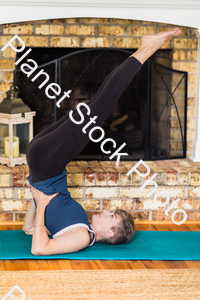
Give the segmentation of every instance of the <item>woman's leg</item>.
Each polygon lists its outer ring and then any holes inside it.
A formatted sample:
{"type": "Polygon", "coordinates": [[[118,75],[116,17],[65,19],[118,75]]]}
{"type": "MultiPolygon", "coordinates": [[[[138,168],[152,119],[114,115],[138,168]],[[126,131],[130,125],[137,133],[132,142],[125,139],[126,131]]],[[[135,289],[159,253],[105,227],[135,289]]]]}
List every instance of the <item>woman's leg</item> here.
{"type": "MultiPolygon", "coordinates": [[[[68,114],[64,116],[59,120],[54,123],[47,128],[43,130],[35,136],[34,137],[30,142],[28,145],[26,152],[26,156],[29,157],[29,151],[35,141],[39,138],[55,130],[56,129],[67,120],[69,119],[69,112],[68,114]]],[[[90,105],[98,96],[102,90],[109,78],[116,72],[124,65],[125,61],[124,61],[112,71],[109,74],[105,79],[101,85],[92,99],[87,102],[87,105],[90,105]]],[[[76,108],[73,112],[74,114],[77,113],[77,109],[76,108]]],[[[83,110],[83,107],[81,107],[80,110],[83,110]]]]}
{"type": "MultiPolygon", "coordinates": [[[[69,119],[69,112],[68,114],[64,116],[59,120],[54,123],[43,130],[35,136],[34,137],[30,142],[28,145],[26,152],[26,156],[29,156],[29,151],[31,146],[32,148],[32,144],[39,138],[55,130],[56,129],[67,120],[69,119]]],[[[98,96],[102,90],[109,78],[122,67],[125,62],[126,61],[124,61],[112,71],[109,74],[105,79],[101,85],[92,99],[87,102],[87,105],[90,105],[98,96]]],[[[77,113],[77,109],[76,109],[72,112],[77,113]]],[[[81,110],[84,108],[82,107],[79,109],[81,110]]]]}
{"type": "MultiPolygon", "coordinates": [[[[149,35],[145,38],[143,36],[141,43],[141,47],[132,55],[125,60],[120,66],[117,71],[113,73],[105,83],[103,87],[93,101],[88,104],[91,113],[87,116],[87,110],[84,106],[82,110],[84,117],[84,122],[79,125],[76,124],[69,118],[52,131],[37,139],[32,145],[29,150],[27,158],[30,169],[34,171],[31,180],[34,184],[40,178],[41,181],[56,176],[63,172],[65,167],[69,161],[75,158],[82,150],[90,140],[88,133],[93,126],[101,126],[105,120],[112,111],[117,100],[121,94],[128,85],[142,65],[142,63],[158,49],[169,39],[174,35],[181,34],[176,31],[170,31],[156,35],[149,35]],[[90,117],[98,116],[94,124],[90,124],[86,129],[86,133],[83,132],[82,128],[90,122],[90,117]]],[[[73,114],[73,118],[78,121],[81,117],[77,111],[73,114]]],[[[94,130],[92,137],[96,132],[94,130]]]]}
{"type": "MultiPolygon", "coordinates": [[[[154,42],[153,44],[149,43],[148,42],[152,40],[153,35],[146,35],[141,38],[141,45],[139,49],[134,53],[131,56],[135,57],[138,60],[143,64],[160,46],[161,42],[163,44],[168,40],[169,34],[170,31],[168,31],[164,33],[162,32],[156,35],[154,35],[154,42]],[[150,48],[150,50],[148,49],[146,48],[150,48]]],[[[55,129],[68,119],[69,119],[69,114],[66,114],[68,115],[62,117],[62,118],[39,133],[31,140],[33,141],[42,136],[54,130],[55,129]]],[[[95,100],[102,90],[109,78],[116,72],[125,64],[126,60],[123,62],[110,73],[105,79],[94,96],[91,100],[87,102],[87,106],[95,100]]],[[[175,31],[173,35],[178,35],[178,29],[175,29],[175,31]]],[[[78,112],[75,108],[74,113],[78,112]]]]}
{"type": "MultiPolygon", "coordinates": [[[[32,140],[32,142],[36,140],[38,138],[45,135],[50,132],[51,132],[57,128],[64,122],[68,119],[69,119],[69,112],[68,114],[62,117],[62,118],[46,128],[36,135],[32,140]]],[[[123,62],[112,71],[109,74],[105,79],[101,85],[92,99],[87,102],[87,105],[90,105],[98,96],[102,90],[109,78],[122,67],[125,62],[124,60],[123,62]]],[[[76,109],[73,111],[74,115],[77,111],[77,109],[76,109]]],[[[79,109],[82,110],[82,109],[83,108],[79,109]]]]}
{"type": "MultiPolygon", "coordinates": [[[[104,85],[97,97],[87,105],[90,109],[91,112],[88,116],[86,107],[81,108],[84,116],[84,122],[79,125],[76,124],[69,118],[52,131],[36,139],[30,146],[27,153],[27,159],[30,169],[38,172],[43,180],[53,177],[62,173],[68,162],[78,155],[90,140],[88,134],[83,132],[82,128],[89,122],[91,117],[97,116],[95,126],[101,126],[106,118],[107,118],[112,111],[118,98],[133,78],[142,65],[136,58],[129,56],[118,70],[111,75],[104,85]]],[[[80,114],[76,111],[73,115],[74,120],[80,120],[80,114]]],[[[91,129],[95,125],[90,124],[87,131],[91,129]]],[[[34,178],[30,178],[33,184],[34,178]]]]}

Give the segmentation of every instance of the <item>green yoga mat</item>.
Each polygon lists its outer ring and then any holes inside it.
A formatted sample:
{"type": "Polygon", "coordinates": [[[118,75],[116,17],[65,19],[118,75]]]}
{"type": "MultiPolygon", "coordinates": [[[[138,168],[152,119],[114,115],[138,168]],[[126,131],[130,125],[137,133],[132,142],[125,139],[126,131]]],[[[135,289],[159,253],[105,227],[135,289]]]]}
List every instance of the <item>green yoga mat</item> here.
{"type": "Polygon", "coordinates": [[[43,256],[35,256],[31,254],[31,249],[32,235],[27,235],[21,230],[11,230],[7,231],[0,231],[0,260],[27,259],[73,259],[86,260],[88,259],[93,260],[97,259],[98,260],[200,260],[200,232],[182,232],[174,231],[176,232],[162,231],[138,231],[136,232],[132,241],[126,244],[116,245],[97,243],[78,252],[74,253],[43,256]]]}

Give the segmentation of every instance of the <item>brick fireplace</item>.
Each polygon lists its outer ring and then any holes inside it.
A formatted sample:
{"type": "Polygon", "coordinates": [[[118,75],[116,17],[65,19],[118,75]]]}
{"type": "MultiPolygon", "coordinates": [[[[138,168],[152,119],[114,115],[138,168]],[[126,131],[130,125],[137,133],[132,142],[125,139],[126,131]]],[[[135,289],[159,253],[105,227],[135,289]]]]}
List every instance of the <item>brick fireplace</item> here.
{"type": "MultiPolygon", "coordinates": [[[[78,18],[50,19],[1,25],[0,43],[1,48],[10,40],[13,35],[17,34],[24,40],[26,47],[79,48],[108,48],[137,49],[140,44],[140,38],[143,34],[154,33],[175,27],[169,24],[137,20],[110,18],[78,18]]],[[[72,197],[83,205],[89,216],[99,210],[121,208],[131,211],[137,220],[171,220],[164,213],[164,209],[160,209],[153,204],[153,197],[149,198],[146,196],[153,187],[148,187],[142,190],[140,188],[144,181],[135,173],[128,177],[124,175],[137,163],[133,161],[125,161],[120,163],[119,167],[115,166],[115,161],[73,161],[67,167],[70,190],[72,197]]],[[[184,208],[188,215],[188,220],[197,220],[200,210],[200,192],[198,186],[200,186],[200,179],[199,172],[200,164],[192,162],[188,158],[184,160],[147,162],[151,169],[151,174],[146,179],[150,178],[155,171],[158,175],[155,179],[159,186],[159,190],[166,189],[171,199],[181,198],[179,208],[184,208]]],[[[179,26],[182,31],[181,35],[173,38],[165,44],[162,50],[171,50],[171,68],[188,72],[187,115],[187,158],[191,155],[192,142],[194,138],[195,120],[196,77],[197,61],[197,39],[194,28],[179,26]]],[[[31,196],[26,178],[28,174],[28,165],[18,166],[11,168],[0,165],[0,221],[23,221],[30,202],[31,196]]],[[[0,102],[5,97],[5,93],[9,88],[13,80],[13,71],[15,67],[16,52],[9,48],[1,52],[0,65],[0,102]]],[[[179,130],[177,128],[177,120],[172,110],[171,114],[170,151],[176,153],[180,151],[181,143],[179,130]]]]}

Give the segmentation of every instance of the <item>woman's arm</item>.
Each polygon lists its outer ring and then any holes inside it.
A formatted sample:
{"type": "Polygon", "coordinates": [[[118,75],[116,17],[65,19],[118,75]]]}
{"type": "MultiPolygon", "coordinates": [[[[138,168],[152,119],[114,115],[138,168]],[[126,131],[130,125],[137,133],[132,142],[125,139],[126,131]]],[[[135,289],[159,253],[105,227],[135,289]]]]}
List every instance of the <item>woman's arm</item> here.
{"type": "MultiPolygon", "coordinates": [[[[76,228],[66,232],[59,236],[53,239],[49,239],[47,243],[41,247],[43,245],[40,245],[38,249],[31,249],[31,253],[34,255],[51,255],[76,252],[85,248],[89,245],[90,241],[90,239],[87,228],[83,228],[79,227],[81,228],[76,228]]],[[[34,230],[42,230],[44,234],[44,229],[35,229],[38,228],[43,228],[40,226],[34,228],[34,230]]]]}
{"type": "Polygon", "coordinates": [[[39,191],[31,186],[31,192],[35,200],[36,200],[37,206],[33,230],[32,247],[31,252],[33,253],[38,252],[38,249],[42,249],[45,248],[46,244],[48,243],[49,239],[44,223],[44,216],[46,208],[46,207],[53,198],[59,194],[57,193],[56,193],[52,195],[45,195],[43,192],[39,191]]]}
{"type": "Polygon", "coordinates": [[[75,228],[75,229],[65,233],[58,237],[54,239],[49,239],[45,230],[44,224],[44,220],[45,206],[38,206],[36,214],[34,231],[32,240],[32,244],[31,253],[36,256],[47,255],[52,255],[59,254],[76,252],[88,246],[90,241],[88,230],[85,228],[75,228]]]}
{"type": "Polygon", "coordinates": [[[26,214],[24,222],[22,229],[25,233],[27,233],[33,228],[35,219],[36,211],[36,209],[35,204],[33,199],[32,198],[30,206],[27,213],[26,214]]]}
{"type": "Polygon", "coordinates": [[[57,194],[52,195],[48,196],[34,188],[32,188],[31,191],[37,204],[36,214],[35,221],[35,225],[33,231],[32,245],[31,252],[34,255],[49,255],[65,253],[69,253],[78,251],[88,246],[90,241],[90,237],[86,228],[75,228],[69,231],[54,239],[49,239],[46,232],[44,224],[44,216],[46,207],[53,197],[54,198],[57,194]]]}
{"type": "Polygon", "coordinates": [[[33,230],[32,245],[31,252],[32,254],[39,251],[38,250],[38,249],[45,248],[49,240],[44,224],[44,217],[46,206],[44,205],[38,205],[37,203],[37,208],[36,212],[35,223],[33,230]]]}
{"type": "MultiPolygon", "coordinates": [[[[35,218],[36,214],[36,207],[33,199],[32,198],[30,206],[27,213],[26,214],[24,222],[22,229],[27,235],[31,235],[33,234],[35,218]]],[[[45,226],[45,229],[48,235],[51,236],[51,234],[47,228],[45,226]]]]}

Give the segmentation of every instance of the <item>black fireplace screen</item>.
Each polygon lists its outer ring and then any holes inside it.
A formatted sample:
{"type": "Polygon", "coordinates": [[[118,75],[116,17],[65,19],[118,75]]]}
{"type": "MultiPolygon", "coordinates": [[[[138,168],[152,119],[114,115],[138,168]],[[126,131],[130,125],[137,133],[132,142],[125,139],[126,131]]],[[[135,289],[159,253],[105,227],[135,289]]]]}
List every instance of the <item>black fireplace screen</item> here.
{"type": "MultiPolygon", "coordinates": [[[[187,72],[174,70],[157,62],[153,55],[152,58],[148,59],[126,89],[119,98],[112,112],[102,126],[105,133],[105,138],[112,138],[116,143],[119,148],[124,142],[126,145],[121,152],[127,152],[129,156],[121,156],[121,160],[136,160],[140,159],[149,160],[173,158],[186,158],[186,114],[187,110],[186,106],[187,92],[187,72]]],[[[14,84],[20,88],[20,96],[32,111],[36,111],[36,115],[34,118],[34,135],[35,135],[65,115],[71,110],[75,109],[78,103],[82,102],[87,103],[95,94],[103,81],[109,73],[133,53],[133,50],[112,49],[104,48],[98,49],[86,49],[76,50],[49,62],[47,56],[41,57],[41,50],[34,49],[38,56],[39,61],[35,58],[36,62],[43,62],[29,78],[20,68],[14,71],[14,84]],[[61,88],[61,95],[71,89],[70,98],[65,98],[61,103],[59,109],[55,104],[62,96],[58,96],[54,99],[49,99],[45,94],[45,87],[50,83],[58,83],[61,88]],[[41,69],[49,75],[49,81],[42,88],[38,88],[44,80],[44,75],[39,76],[36,80],[32,81],[34,77],[41,69]]],[[[108,160],[110,155],[106,155],[101,151],[100,146],[101,142],[97,143],[90,141],[83,151],[76,158],[76,160],[108,160]]],[[[110,150],[114,153],[113,144],[108,142],[106,150],[110,150]]],[[[34,47],[29,55],[28,59],[33,59],[34,47]]],[[[29,68],[24,66],[23,70],[28,72],[29,68]]],[[[98,131],[94,138],[98,139],[98,131]]],[[[68,52],[73,50],[68,48],[68,52]]],[[[63,51],[67,52],[66,47],[63,51]]]]}

